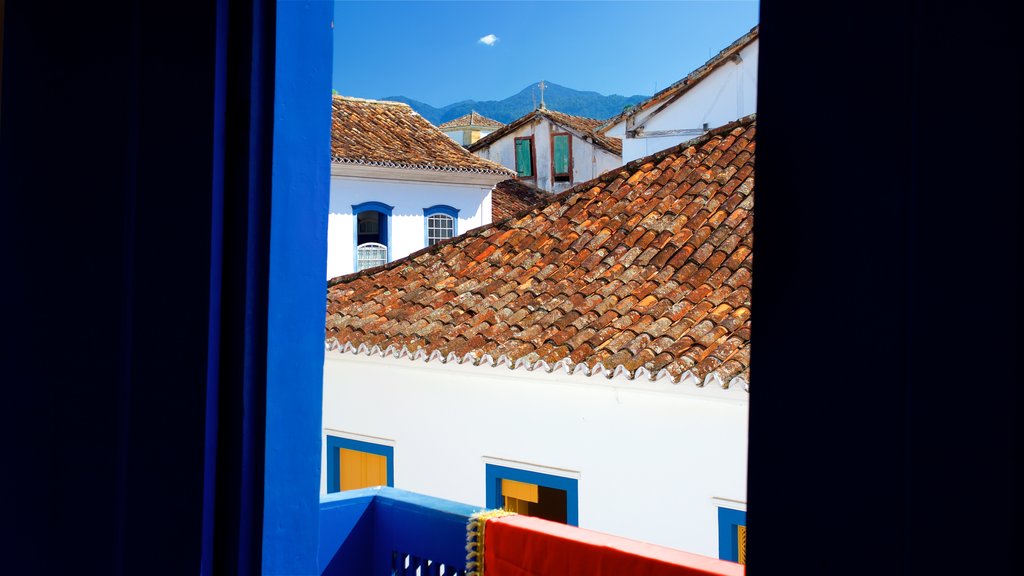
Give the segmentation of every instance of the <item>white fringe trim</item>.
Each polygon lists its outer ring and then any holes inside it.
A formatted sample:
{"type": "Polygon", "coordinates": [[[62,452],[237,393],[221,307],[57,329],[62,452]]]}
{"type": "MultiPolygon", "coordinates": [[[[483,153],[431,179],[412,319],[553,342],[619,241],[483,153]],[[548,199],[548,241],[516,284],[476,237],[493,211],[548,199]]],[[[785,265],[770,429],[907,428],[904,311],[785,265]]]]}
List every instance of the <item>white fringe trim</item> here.
{"type": "Polygon", "coordinates": [[[378,345],[369,347],[365,344],[354,345],[350,342],[340,343],[334,338],[325,341],[325,350],[358,355],[392,357],[396,359],[407,358],[411,361],[450,363],[497,368],[504,367],[510,370],[523,369],[527,371],[541,371],[548,373],[560,371],[567,375],[582,374],[589,377],[602,376],[607,379],[644,380],[655,382],[667,379],[673,384],[703,388],[712,387],[738,392],[749,393],[749,382],[745,379],[737,376],[732,378],[727,382],[716,372],[708,373],[702,381],[690,369],[675,378],[667,369],[663,368],[654,373],[646,367],[641,367],[632,372],[620,363],[613,369],[609,369],[599,362],[591,366],[582,363],[574,364],[567,358],[559,360],[552,365],[542,359],[530,363],[525,357],[514,360],[503,354],[496,359],[491,354],[484,354],[478,357],[472,353],[468,353],[461,357],[452,352],[445,356],[438,350],[427,352],[422,348],[412,352],[405,346],[390,345],[383,349],[378,345]]]}

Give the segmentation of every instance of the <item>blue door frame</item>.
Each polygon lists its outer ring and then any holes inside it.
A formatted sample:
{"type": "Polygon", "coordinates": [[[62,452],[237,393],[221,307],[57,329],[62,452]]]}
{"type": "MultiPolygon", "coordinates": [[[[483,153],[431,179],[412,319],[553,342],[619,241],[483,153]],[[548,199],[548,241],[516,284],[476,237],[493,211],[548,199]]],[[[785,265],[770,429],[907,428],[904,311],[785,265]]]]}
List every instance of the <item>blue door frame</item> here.
{"type": "Polygon", "coordinates": [[[486,482],[486,504],[488,508],[493,509],[503,508],[504,504],[502,493],[502,480],[505,479],[534,484],[541,486],[566,491],[567,517],[567,524],[574,526],[579,524],[578,480],[571,478],[492,464],[486,464],[485,474],[486,482]]]}

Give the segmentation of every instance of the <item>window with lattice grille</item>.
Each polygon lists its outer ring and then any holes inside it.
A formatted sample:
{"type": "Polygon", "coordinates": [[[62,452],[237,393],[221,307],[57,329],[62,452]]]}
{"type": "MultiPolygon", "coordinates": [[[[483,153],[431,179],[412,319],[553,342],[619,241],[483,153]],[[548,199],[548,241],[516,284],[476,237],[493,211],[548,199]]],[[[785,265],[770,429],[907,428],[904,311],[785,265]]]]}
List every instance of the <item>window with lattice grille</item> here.
{"type": "Polygon", "coordinates": [[[387,262],[387,246],[377,243],[366,243],[358,246],[357,251],[357,271],[382,265],[387,262]]]}
{"type": "Polygon", "coordinates": [[[439,242],[453,237],[455,228],[454,222],[454,218],[445,214],[435,214],[429,216],[427,220],[427,234],[428,246],[431,246],[439,242]]]}

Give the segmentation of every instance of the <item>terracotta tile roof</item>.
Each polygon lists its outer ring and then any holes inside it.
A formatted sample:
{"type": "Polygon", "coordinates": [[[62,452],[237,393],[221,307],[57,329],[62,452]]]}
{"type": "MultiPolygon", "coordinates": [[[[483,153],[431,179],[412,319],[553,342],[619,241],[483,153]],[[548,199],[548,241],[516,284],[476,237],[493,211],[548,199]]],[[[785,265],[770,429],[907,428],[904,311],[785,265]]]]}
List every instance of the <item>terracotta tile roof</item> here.
{"type": "Polygon", "coordinates": [[[471,111],[471,113],[441,124],[439,127],[442,130],[459,127],[471,126],[475,126],[499,128],[505,125],[501,122],[491,119],[471,111]]]}
{"type": "Polygon", "coordinates": [[[509,217],[549,198],[550,194],[527,185],[515,179],[510,179],[498,183],[492,191],[492,220],[497,221],[509,217]]]}
{"type": "Polygon", "coordinates": [[[759,30],[759,25],[753,27],[748,33],[742,36],[706,62],[702,66],[691,72],[687,76],[655,94],[648,99],[603,122],[597,130],[602,133],[630,116],[657,106],[666,106],[680,97],[710,73],[727,63],[733,56],[758,38],[759,30]]]}
{"type": "Polygon", "coordinates": [[[621,140],[597,133],[596,129],[603,125],[603,121],[595,119],[570,115],[544,108],[538,108],[495,131],[483,137],[466,148],[473,152],[489,145],[536,118],[544,117],[581,137],[585,137],[591,140],[598,146],[614,154],[621,156],[622,152],[622,145],[621,140]]]}
{"type": "Polygon", "coordinates": [[[437,357],[478,364],[501,364],[655,379],[749,387],[753,205],[756,119],[751,115],[683,144],[633,162],[559,194],[529,210],[448,240],[372,271],[343,276],[329,282],[326,323],[328,348],[375,350],[388,354],[437,357]]]}
{"type": "Polygon", "coordinates": [[[332,160],[338,163],[372,165],[430,170],[504,174],[514,175],[513,171],[470,153],[403,103],[358,99],[334,95],[332,105],[332,160]]]}

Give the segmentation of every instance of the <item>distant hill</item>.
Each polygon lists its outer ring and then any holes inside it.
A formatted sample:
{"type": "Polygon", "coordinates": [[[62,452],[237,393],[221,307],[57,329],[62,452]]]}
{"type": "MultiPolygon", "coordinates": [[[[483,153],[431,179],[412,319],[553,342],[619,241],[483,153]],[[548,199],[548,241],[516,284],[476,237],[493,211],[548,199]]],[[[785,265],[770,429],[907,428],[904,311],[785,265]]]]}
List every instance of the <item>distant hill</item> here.
{"type": "MultiPolygon", "coordinates": [[[[537,82],[531,84],[516,94],[500,101],[480,101],[466,100],[447,105],[440,108],[402,96],[390,96],[381,99],[407,103],[418,113],[432,123],[437,125],[464,115],[473,110],[487,117],[506,123],[514,120],[533,110],[540,97],[537,82]]],[[[637,95],[629,96],[611,95],[607,96],[591,91],[579,91],[545,81],[544,101],[547,108],[568,114],[598,119],[607,119],[621,112],[624,107],[646,100],[649,96],[637,95]]]]}

